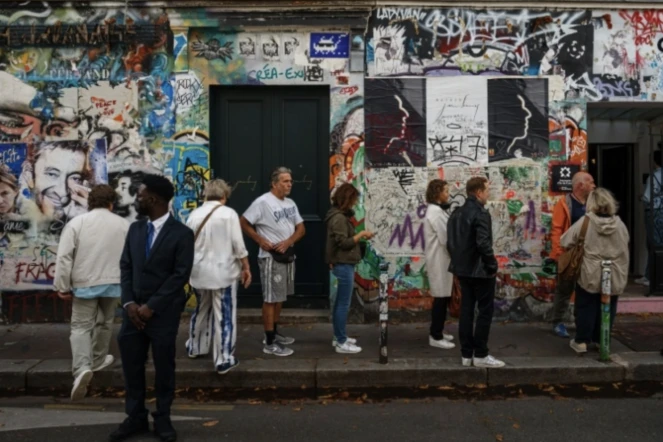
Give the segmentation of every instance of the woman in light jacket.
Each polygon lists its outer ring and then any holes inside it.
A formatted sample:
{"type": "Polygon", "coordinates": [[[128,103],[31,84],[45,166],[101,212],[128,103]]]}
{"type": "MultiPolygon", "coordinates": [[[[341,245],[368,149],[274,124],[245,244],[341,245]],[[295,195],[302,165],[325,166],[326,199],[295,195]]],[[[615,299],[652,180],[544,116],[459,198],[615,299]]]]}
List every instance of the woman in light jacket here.
{"type": "Polygon", "coordinates": [[[427,209],[424,226],[426,266],[431,294],[433,298],[432,317],[429,336],[429,345],[437,348],[448,349],[454,349],[453,336],[443,332],[453,284],[453,276],[448,270],[450,262],[450,257],[447,247],[447,225],[449,218],[449,188],[447,182],[439,179],[434,179],[428,185],[426,193],[427,209]]]}
{"type": "Polygon", "coordinates": [[[576,222],[561,238],[561,245],[566,249],[572,248],[578,241],[585,219],[589,221],[584,243],[584,252],[579,278],[576,285],[575,298],[576,334],[575,339],[571,340],[570,345],[577,353],[585,353],[589,344],[600,342],[602,261],[607,260],[612,261],[611,288],[611,305],[610,326],[612,327],[617,307],[618,295],[622,294],[627,283],[629,263],[629,234],[626,227],[617,214],[619,206],[608,189],[597,188],[589,195],[586,205],[586,215],[576,222]]]}

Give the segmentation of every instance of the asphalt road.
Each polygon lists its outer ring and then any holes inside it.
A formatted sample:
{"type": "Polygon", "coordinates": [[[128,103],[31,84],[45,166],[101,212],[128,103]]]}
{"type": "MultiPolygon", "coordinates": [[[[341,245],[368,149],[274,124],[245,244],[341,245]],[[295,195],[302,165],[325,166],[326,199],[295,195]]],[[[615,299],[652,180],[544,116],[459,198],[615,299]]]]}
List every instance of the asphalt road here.
{"type": "MultiPolygon", "coordinates": [[[[280,403],[211,403],[179,402],[174,411],[174,424],[179,434],[179,441],[378,441],[493,441],[554,442],[580,440],[597,441],[627,441],[642,442],[663,440],[663,397],[644,399],[630,399],[556,400],[544,398],[530,398],[498,401],[398,400],[390,402],[370,403],[312,401],[280,403]]],[[[122,418],[122,403],[118,400],[87,400],[77,409],[67,409],[72,404],[67,401],[58,402],[45,398],[0,399],[0,441],[104,441],[122,418]]],[[[151,435],[130,439],[137,442],[157,440],[151,435]]]]}

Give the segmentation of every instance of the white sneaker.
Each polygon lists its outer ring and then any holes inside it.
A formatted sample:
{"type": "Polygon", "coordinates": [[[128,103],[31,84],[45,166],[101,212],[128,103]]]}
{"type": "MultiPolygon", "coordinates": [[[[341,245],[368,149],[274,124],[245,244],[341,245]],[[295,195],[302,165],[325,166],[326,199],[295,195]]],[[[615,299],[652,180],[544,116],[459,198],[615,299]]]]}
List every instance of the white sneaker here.
{"type": "MultiPolygon", "coordinates": [[[[281,335],[277,333],[278,334],[275,334],[274,342],[275,342],[282,345],[290,345],[294,344],[295,340],[294,338],[281,335]]],[[[266,337],[262,340],[263,345],[267,345],[266,342],[266,337]]]]}
{"type": "MultiPolygon", "coordinates": [[[[356,344],[357,342],[357,340],[355,338],[347,337],[346,342],[350,343],[351,344],[356,344]]],[[[337,345],[337,341],[335,337],[334,337],[332,341],[332,347],[336,347],[337,345]]]]}
{"type": "Polygon", "coordinates": [[[445,339],[435,340],[433,337],[429,336],[429,345],[433,347],[444,349],[451,349],[455,348],[455,344],[445,339]]]}
{"type": "Polygon", "coordinates": [[[87,388],[93,376],[93,372],[90,370],[86,370],[79,374],[75,379],[71,393],[71,400],[74,401],[82,400],[86,396],[87,392],[87,388]]]}
{"type": "Polygon", "coordinates": [[[492,368],[497,368],[504,367],[505,363],[502,361],[497,359],[490,355],[483,358],[478,358],[474,357],[473,362],[475,367],[492,368]]]}
{"type": "Polygon", "coordinates": [[[461,360],[463,368],[464,367],[471,367],[473,362],[472,358],[464,358],[464,356],[461,360]]]}
{"type": "Polygon", "coordinates": [[[644,276],[640,278],[635,280],[634,282],[637,284],[645,286],[649,286],[650,284],[650,283],[647,277],[644,276]]]}
{"type": "Polygon", "coordinates": [[[443,334],[443,339],[447,341],[453,341],[454,338],[453,335],[448,334],[444,333],[443,334]]]}
{"type": "Polygon", "coordinates": [[[295,352],[293,350],[281,344],[275,342],[270,345],[266,345],[262,348],[264,353],[282,357],[286,357],[291,355],[295,352]]]}
{"type": "Polygon", "coordinates": [[[349,341],[344,342],[346,343],[336,345],[335,350],[337,353],[348,354],[353,354],[358,353],[362,351],[361,347],[358,346],[349,342],[349,341]]]}
{"type": "Polygon", "coordinates": [[[107,355],[104,360],[98,367],[94,367],[91,371],[95,372],[99,371],[113,364],[115,360],[113,356],[111,355],[107,355]]]}
{"type": "Polygon", "coordinates": [[[578,353],[586,353],[587,351],[587,344],[585,343],[577,343],[573,338],[570,342],[570,347],[575,351],[578,353]]]}

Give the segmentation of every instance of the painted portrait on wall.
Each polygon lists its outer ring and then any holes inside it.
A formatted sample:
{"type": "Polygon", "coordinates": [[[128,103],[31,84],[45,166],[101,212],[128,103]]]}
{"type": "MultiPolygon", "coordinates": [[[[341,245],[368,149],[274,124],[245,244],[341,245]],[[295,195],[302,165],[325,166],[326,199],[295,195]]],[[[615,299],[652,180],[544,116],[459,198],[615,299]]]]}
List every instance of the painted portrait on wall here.
{"type": "Polygon", "coordinates": [[[87,211],[87,199],[90,189],[93,185],[107,182],[106,163],[106,147],[105,140],[88,141],[69,141],[43,142],[36,146],[27,161],[24,162],[21,177],[21,213],[31,219],[39,220],[39,230],[43,230],[45,224],[50,233],[55,233],[61,230],[67,221],[87,211]]]}

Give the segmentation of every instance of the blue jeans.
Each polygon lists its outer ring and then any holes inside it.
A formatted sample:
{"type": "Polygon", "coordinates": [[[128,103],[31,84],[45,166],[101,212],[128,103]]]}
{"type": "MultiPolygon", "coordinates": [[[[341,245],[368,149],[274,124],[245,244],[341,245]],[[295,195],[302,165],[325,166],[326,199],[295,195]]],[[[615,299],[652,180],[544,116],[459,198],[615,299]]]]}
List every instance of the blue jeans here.
{"type": "Polygon", "coordinates": [[[332,318],[334,334],[336,341],[340,344],[345,343],[347,339],[346,328],[348,314],[353,290],[354,278],[354,265],[348,264],[334,264],[332,271],[333,275],[338,279],[337,292],[334,304],[332,307],[332,318]]]}

